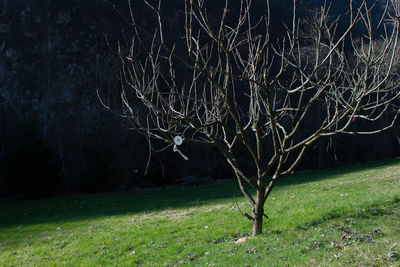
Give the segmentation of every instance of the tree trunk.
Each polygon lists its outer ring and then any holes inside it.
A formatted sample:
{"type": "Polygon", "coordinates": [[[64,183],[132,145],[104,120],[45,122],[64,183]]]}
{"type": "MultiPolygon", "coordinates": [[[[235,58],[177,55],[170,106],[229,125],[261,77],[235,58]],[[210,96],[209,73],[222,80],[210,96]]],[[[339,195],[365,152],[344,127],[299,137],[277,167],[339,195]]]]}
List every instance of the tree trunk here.
{"type": "Polygon", "coordinates": [[[258,186],[256,203],[253,208],[252,210],[253,224],[253,231],[252,236],[256,236],[262,233],[263,220],[264,210],[264,189],[264,183],[262,179],[258,179],[258,186]]]}
{"type": "Polygon", "coordinates": [[[252,236],[254,237],[262,233],[263,219],[263,214],[257,213],[253,213],[253,231],[252,236]]]}

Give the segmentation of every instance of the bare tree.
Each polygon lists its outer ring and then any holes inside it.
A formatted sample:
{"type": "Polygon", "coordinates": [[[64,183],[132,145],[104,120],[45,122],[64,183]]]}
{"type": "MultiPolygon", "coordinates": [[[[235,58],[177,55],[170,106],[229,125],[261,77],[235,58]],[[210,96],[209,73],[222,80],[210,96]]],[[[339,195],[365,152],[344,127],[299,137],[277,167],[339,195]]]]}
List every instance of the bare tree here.
{"type": "Polygon", "coordinates": [[[238,12],[229,12],[230,2],[226,0],[225,7],[217,18],[208,16],[206,0],[185,0],[184,15],[184,36],[174,43],[165,36],[161,0],[155,5],[143,0],[154,13],[157,26],[154,31],[148,31],[136,23],[135,17],[131,13],[133,35],[119,51],[123,89],[121,93],[124,115],[131,123],[133,129],[147,136],[151,147],[151,138],[165,141],[167,147],[174,146],[174,136],[182,136],[184,142],[192,142],[216,147],[224,156],[234,171],[240,189],[252,207],[252,214],[243,214],[253,222],[253,236],[261,234],[264,214],[264,205],[278,179],[292,174],[303,158],[308,148],[320,138],[340,133],[371,134],[386,130],[395,124],[399,111],[391,105],[400,96],[399,77],[393,73],[398,53],[400,6],[397,0],[388,1],[378,20],[373,20],[372,16],[374,5],[369,6],[365,0],[356,5],[350,0],[348,13],[338,17],[330,15],[330,6],[326,3],[316,12],[310,12],[307,17],[312,30],[307,42],[300,33],[301,20],[297,14],[301,4],[293,0],[291,22],[285,26],[286,31],[279,41],[271,38],[271,22],[270,1],[266,1],[265,16],[258,18],[252,17],[252,0],[241,0],[238,12]],[[352,132],[350,126],[355,118],[377,122],[383,115],[391,119],[388,124],[369,131],[352,132]],[[242,146],[251,156],[256,175],[241,170],[235,148],[242,146]],[[314,122],[315,127],[311,129],[304,122],[312,119],[317,111],[319,119],[314,122]],[[185,78],[181,78],[177,72],[183,66],[185,78]],[[355,29],[363,35],[355,34],[355,29]]]}

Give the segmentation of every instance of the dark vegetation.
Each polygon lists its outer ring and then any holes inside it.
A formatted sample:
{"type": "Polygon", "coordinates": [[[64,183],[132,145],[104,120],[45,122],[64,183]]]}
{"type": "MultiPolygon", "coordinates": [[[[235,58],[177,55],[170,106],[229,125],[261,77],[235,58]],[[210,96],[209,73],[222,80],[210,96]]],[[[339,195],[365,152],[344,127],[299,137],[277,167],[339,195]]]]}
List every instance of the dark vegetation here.
{"type": "MultiPolygon", "coordinates": [[[[80,192],[91,193],[137,187],[162,186],[174,183],[190,183],[189,176],[200,178],[210,176],[215,179],[228,178],[232,175],[225,161],[213,150],[196,146],[186,146],[183,150],[190,157],[190,162],[182,162],[180,156],[170,150],[152,155],[149,172],[145,174],[148,155],[146,139],[126,129],[129,125],[106,111],[99,105],[96,88],[114,105],[118,107],[118,67],[113,56],[116,43],[121,37],[121,29],[129,29],[126,19],[126,0],[98,1],[91,0],[79,1],[72,0],[64,1],[12,1],[0,0],[0,197],[22,196],[36,197],[61,193],[80,192]],[[110,47],[106,45],[104,34],[108,36],[110,47]]],[[[400,147],[397,137],[400,133],[398,127],[381,134],[372,136],[338,136],[331,139],[322,139],[308,154],[299,169],[324,168],[353,163],[400,156],[400,147]]],[[[170,26],[167,30],[171,40],[180,37],[175,27],[181,23],[179,13],[182,6],[179,1],[169,1],[168,9],[170,26]]],[[[289,17],[288,1],[273,1],[271,8],[283,18],[289,17]]],[[[135,6],[135,10],[139,13],[142,24],[152,27],[147,15],[148,10],[143,6],[135,6]]],[[[273,21],[273,37],[279,37],[283,32],[281,21],[273,21]]],[[[334,13],[340,13],[348,7],[344,1],[334,4],[334,13]]],[[[210,7],[210,13],[223,8],[223,2],[214,1],[210,7]]],[[[263,0],[255,4],[254,13],[263,8],[263,0]]],[[[241,163],[250,167],[244,155],[241,163]]],[[[309,1],[311,9],[319,1],[309,1]]],[[[355,121],[354,127],[363,122],[355,121]]],[[[310,118],[310,124],[316,118],[310,118]]],[[[198,179],[199,183],[206,180],[198,179]]]]}
{"type": "Polygon", "coordinates": [[[20,193],[27,197],[39,197],[48,195],[58,191],[61,179],[60,175],[61,167],[60,163],[56,155],[46,140],[41,137],[37,129],[32,125],[22,129],[22,133],[6,146],[5,173],[5,186],[14,194],[20,193]]]}

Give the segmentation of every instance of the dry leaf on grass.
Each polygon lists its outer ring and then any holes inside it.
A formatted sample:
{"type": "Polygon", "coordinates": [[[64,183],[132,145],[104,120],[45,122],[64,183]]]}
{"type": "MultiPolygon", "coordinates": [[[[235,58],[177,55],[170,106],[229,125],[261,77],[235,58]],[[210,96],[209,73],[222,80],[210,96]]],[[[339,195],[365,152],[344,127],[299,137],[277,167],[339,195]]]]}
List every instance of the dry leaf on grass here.
{"type": "Polygon", "coordinates": [[[248,237],[244,237],[242,238],[237,239],[239,240],[234,241],[234,244],[241,244],[245,243],[248,239],[248,237]]]}

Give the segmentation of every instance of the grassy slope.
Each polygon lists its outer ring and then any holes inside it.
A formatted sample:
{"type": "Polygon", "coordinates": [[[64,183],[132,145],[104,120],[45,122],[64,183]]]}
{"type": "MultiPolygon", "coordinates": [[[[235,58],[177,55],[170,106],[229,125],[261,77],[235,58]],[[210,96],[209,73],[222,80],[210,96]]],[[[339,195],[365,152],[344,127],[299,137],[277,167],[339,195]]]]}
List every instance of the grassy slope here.
{"type": "Polygon", "coordinates": [[[400,164],[398,160],[355,166],[339,169],[300,173],[283,181],[272,193],[266,207],[270,219],[265,221],[264,234],[243,244],[233,244],[237,238],[250,235],[251,222],[241,216],[236,207],[236,202],[244,210],[248,210],[245,199],[240,195],[234,182],[224,182],[210,186],[186,188],[174,188],[137,192],[28,201],[0,201],[0,266],[5,266],[25,264],[30,266],[69,265],[157,265],[246,266],[264,266],[355,265],[400,265],[400,257],[395,254],[400,251],[400,164]]]}

